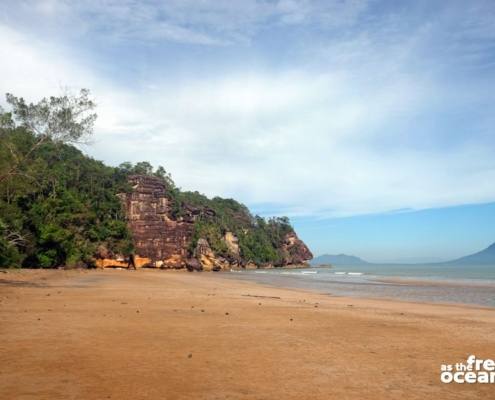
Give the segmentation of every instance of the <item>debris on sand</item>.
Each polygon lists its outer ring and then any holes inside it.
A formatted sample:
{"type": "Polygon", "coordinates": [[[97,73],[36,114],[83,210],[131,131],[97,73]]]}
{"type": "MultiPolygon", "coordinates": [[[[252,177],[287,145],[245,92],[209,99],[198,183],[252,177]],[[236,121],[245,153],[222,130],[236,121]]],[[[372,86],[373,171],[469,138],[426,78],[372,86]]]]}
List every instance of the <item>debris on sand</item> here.
{"type": "Polygon", "coordinates": [[[244,294],[241,296],[247,297],[264,298],[277,299],[281,299],[281,297],[275,296],[271,296],[255,295],[248,294],[244,294]]]}

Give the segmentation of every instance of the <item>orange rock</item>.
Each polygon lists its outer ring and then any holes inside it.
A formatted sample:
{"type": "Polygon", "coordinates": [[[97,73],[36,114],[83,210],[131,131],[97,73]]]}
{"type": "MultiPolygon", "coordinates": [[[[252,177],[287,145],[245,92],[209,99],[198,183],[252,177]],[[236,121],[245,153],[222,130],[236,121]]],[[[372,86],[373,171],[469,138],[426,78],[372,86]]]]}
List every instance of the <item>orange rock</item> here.
{"type": "Polygon", "coordinates": [[[141,268],[145,266],[154,266],[151,259],[146,257],[135,256],[134,259],[134,263],[136,268],[141,268]]]}
{"type": "Polygon", "coordinates": [[[95,262],[96,267],[99,268],[118,268],[118,267],[122,268],[126,268],[128,267],[128,263],[124,261],[120,261],[108,258],[103,258],[105,259],[97,259],[95,262]]]}

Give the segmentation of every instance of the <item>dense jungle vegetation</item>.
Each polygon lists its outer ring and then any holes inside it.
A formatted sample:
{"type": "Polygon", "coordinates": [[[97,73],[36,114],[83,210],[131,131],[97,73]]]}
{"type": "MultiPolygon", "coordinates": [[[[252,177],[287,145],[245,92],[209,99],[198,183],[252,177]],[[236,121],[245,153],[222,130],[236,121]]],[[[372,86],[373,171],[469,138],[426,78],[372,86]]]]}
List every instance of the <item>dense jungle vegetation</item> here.
{"type": "Polygon", "coordinates": [[[238,236],[241,256],[244,261],[252,261],[258,264],[270,262],[275,264],[281,260],[280,246],[286,233],[293,231],[287,217],[267,219],[251,215],[247,207],[234,200],[217,197],[210,199],[199,193],[180,190],[162,166],[155,168],[148,162],[123,163],[117,167],[108,166],[82,153],[76,146],[86,141],[92,134],[96,118],[95,105],[88,90],[81,90],[80,94],[46,98],[37,103],[26,103],[24,99],[7,94],[8,111],[0,108],[0,267],[92,267],[97,249],[102,246],[116,254],[129,255],[133,252],[132,235],[127,226],[125,214],[117,194],[132,190],[127,183],[128,176],[134,174],[154,175],[163,180],[173,204],[172,215],[181,219],[186,204],[196,207],[206,207],[212,209],[216,215],[196,221],[193,239],[189,249],[191,252],[200,237],[206,238],[215,252],[226,257],[231,256],[222,237],[229,230],[238,236]]]}

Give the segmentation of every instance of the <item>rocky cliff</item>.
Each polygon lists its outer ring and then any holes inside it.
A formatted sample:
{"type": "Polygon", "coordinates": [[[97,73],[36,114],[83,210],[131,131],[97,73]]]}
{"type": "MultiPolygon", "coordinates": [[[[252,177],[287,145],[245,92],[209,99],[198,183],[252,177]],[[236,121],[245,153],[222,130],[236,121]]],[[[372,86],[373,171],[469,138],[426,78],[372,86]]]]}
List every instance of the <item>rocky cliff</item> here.
{"type": "MultiPolygon", "coordinates": [[[[127,258],[117,255],[100,254],[96,264],[100,267],[109,267],[114,266],[125,267],[186,268],[190,270],[228,270],[234,268],[261,268],[303,264],[313,257],[307,246],[300,240],[292,229],[285,232],[279,243],[274,245],[277,257],[275,262],[256,262],[244,254],[239,244],[239,239],[234,232],[224,229],[217,245],[222,251],[217,253],[211,248],[207,238],[198,233],[197,224],[219,224],[215,209],[205,206],[195,206],[182,202],[180,217],[173,212],[173,200],[164,181],[157,177],[142,175],[133,175],[128,178],[133,190],[120,196],[126,212],[129,228],[132,233],[135,251],[133,256],[127,258]]],[[[239,229],[242,236],[251,228],[247,223],[248,218],[243,214],[241,220],[244,225],[239,229]]]]}

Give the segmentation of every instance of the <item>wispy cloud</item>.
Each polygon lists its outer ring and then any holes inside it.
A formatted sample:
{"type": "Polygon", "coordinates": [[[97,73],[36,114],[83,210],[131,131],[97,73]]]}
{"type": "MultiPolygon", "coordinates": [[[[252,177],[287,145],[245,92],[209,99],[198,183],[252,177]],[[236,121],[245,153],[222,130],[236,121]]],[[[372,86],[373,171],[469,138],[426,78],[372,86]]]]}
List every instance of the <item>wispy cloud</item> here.
{"type": "Polygon", "coordinates": [[[10,6],[14,9],[4,13],[8,16],[18,13],[31,18],[42,17],[41,25],[55,23],[59,24],[69,29],[83,29],[97,35],[120,40],[154,41],[167,40],[183,43],[206,45],[223,45],[250,42],[260,30],[266,30],[266,26],[301,25],[307,26],[317,24],[321,27],[334,28],[354,23],[366,8],[367,0],[326,1],[318,2],[303,0],[286,0],[276,1],[244,0],[240,1],[222,0],[197,1],[193,0],[171,0],[166,2],[154,0],[116,0],[102,1],[90,0],[79,2],[74,2],[67,0],[25,0],[23,1],[6,1],[5,9],[10,6]]]}
{"type": "Polygon", "coordinates": [[[12,3],[2,8],[0,32],[0,92],[10,91],[33,99],[57,91],[61,86],[90,87],[98,98],[99,117],[94,144],[84,150],[114,164],[127,160],[146,160],[165,165],[181,186],[214,195],[236,197],[262,211],[268,203],[271,212],[328,217],[495,201],[495,172],[492,106],[495,81],[492,68],[494,30],[488,21],[495,11],[490,2],[476,2],[466,11],[462,3],[452,2],[450,7],[416,1],[410,11],[378,2],[252,1],[80,2],[53,1],[12,3]],[[253,62],[224,68],[233,59],[244,60],[247,54],[253,62]],[[201,49],[183,55],[183,47],[193,44],[201,49]],[[179,61],[188,65],[187,72],[181,70],[179,61]],[[116,65],[108,73],[102,65],[116,65]],[[202,57],[209,58],[205,73],[202,57]]]}

